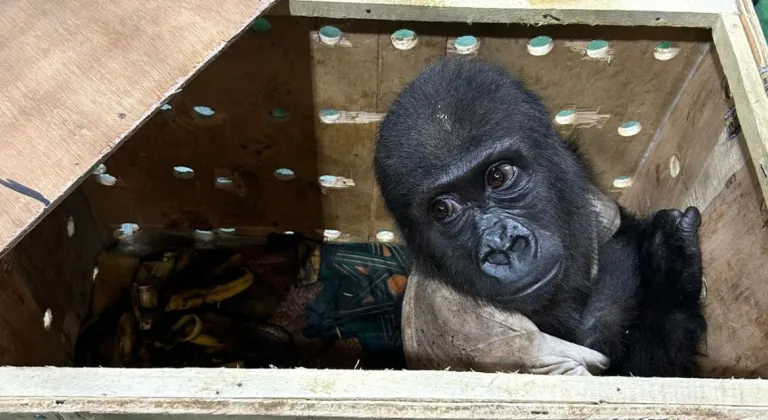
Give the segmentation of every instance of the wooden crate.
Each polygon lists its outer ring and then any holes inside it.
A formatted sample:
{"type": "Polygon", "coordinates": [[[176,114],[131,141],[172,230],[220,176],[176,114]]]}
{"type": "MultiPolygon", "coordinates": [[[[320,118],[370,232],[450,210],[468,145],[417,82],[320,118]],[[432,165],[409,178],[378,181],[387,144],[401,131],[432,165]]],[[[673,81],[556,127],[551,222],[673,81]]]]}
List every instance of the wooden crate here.
{"type": "Polygon", "coordinates": [[[0,363],[10,367],[0,368],[0,418],[67,418],[245,416],[252,418],[768,418],[768,382],[754,378],[768,376],[768,238],[764,203],[768,184],[768,103],[759,69],[768,65],[768,51],[749,2],[742,0],[553,1],[515,0],[293,0],[275,5],[269,0],[110,2],[13,0],[0,7],[0,134],[0,363]],[[636,212],[696,204],[703,211],[702,242],[708,291],[706,310],[709,323],[704,379],[582,378],[447,372],[372,372],[355,370],[109,369],[69,368],[78,329],[88,312],[97,253],[123,222],[206,231],[227,227],[251,234],[290,230],[321,234],[326,228],[341,231],[340,240],[379,240],[382,232],[396,231],[375,188],[370,162],[376,123],[400,89],[429,62],[453,51],[454,38],[470,33],[480,40],[477,56],[506,65],[543,96],[552,113],[573,106],[592,121],[563,134],[576,136],[596,170],[601,188],[636,212]],[[414,30],[419,42],[410,50],[395,49],[389,36],[400,27],[414,30]],[[552,37],[555,48],[539,58],[528,54],[526,44],[538,34],[552,37]],[[609,56],[592,60],[583,49],[593,38],[609,41],[609,56]],[[328,24],[342,29],[343,39],[332,47],[321,42],[317,31],[328,24]],[[730,139],[725,115],[734,103],[743,133],[730,139]],[[318,178],[326,174],[351,180],[355,185],[325,189],[318,178]],[[655,59],[654,49],[665,40],[680,51],[670,60],[655,59]],[[620,124],[639,121],[643,129],[630,138],[618,134],[620,124]],[[280,168],[291,168],[295,177],[288,182],[274,177],[280,168]],[[318,117],[329,108],[342,114],[331,124],[318,117]],[[194,169],[193,179],[173,171],[179,164],[194,169]],[[194,111],[197,106],[211,107],[214,115],[194,111]],[[264,13],[270,27],[253,20],[264,13]]]}

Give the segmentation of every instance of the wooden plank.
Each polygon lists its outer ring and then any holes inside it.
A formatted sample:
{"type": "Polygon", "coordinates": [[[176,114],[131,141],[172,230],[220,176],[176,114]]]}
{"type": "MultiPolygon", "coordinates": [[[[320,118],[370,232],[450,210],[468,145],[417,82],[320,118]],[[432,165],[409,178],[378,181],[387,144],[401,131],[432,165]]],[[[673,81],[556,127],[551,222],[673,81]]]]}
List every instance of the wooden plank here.
{"type": "Polygon", "coordinates": [[[245,26],[274,1],[268,0],[225,0],[213,3],[200,0],[181,2],[91,2],[84,0],[53,2],[42,0],[14,0],[3,4],[0,16],[0,86],[0,131],[3,136],[3,152],[0,161],[0,256],[16,243],[159,107],[161,103],[184,85],[188,79],[219,53],[245,26]]]}
{"type": "Polygon", "coordinates": [[[281,370],[213,369],[97,369],[1,368],[0,373],[0,419],[24,413],[44,414],[48,412],[85,414],[89,418],[108,414],[157,415],[190,418],[194,415],[224,416],[235,415],[251,418],[283,417],[296,418],[465,418],[469,419],[534,418],[590,418],[594,416],[620,416],[624,418],[647,418],[654,415],[681,418],[754,418],[768,415],[768,380],[719,380],[556,376],[434,371],[281,370]]]}
{"type": "Polygon", "coordinates": [[[376,122],[360,124],[326,124],[317,116],[322,109],[353,112],[374,113],[377,107],[378,41],[378,22],[320,20],[317,24],[317,30],[327,25],[335,26],[342,31],[345,45],[327,45],[315,39],[311,43],[313,97],[315,105],[315,128],[318,158],[317,165],[319,175],[343,176],[354,181],[355,187],[325,190],[322,202],[323,225],[317,229],[341,230],[342,238],[367,241],[373,239],[371,222],[375,181],[371,165],[375,140],[376,122]]]}
{"type": "Polygon", "coordinates": [[[102,243],[101,231],[82,192],[78,190],[73,193],[10,251],[0,259],[0,340],[0,365],[44,365],[66,366],[70,365],[80,325],[88,314],[91,295],[96,257],[102,243]],[[45,325],[46,311],[50,323],[45,325]]]}
{"type": "Polygon", "coordinates": [[[713,37],[734,101],[739,119],[746,141],[751,159],[765,200],[768,196],[768,99],[752,53],[744,28],[738,15],[722,14],[713,28],[713,37]]]}
{"type": "Polygon", "coordinates": [[[716,377],[768,377],[768,289],[766,285],[766,263],[768,259],[768,223],[761,214],[760,205],[762,200],[758,184],[750,167],[746,166],[732,176],[720,193],[702,215],[703,222],[700,232],[704,273],[707,283],[707,298],[705,312],[708,321],[707,348],[702,364],[704,375],[716,377]]]}
{"type": "Polygon", "coordinates": [[[563,1],[541,0],[474,0],[470,2],[461,0],[290,0],[290,14],[301,16],[365,19],[472,22],[519,23],[539,25],[554,24],[579,24],[635,26],[639,25],[660,26],[711,27],[719,13],[737,13],[737,8],[733,0],[647,0],[643,1],[629,0],[583,0],[563,1]]]}
{"type": "MultiPolygon", "coordinates": [[[[669,114],[656,132],[647,157],[643,161],[634,176],[634,183],[621,197],[620,203],[633,211],[645,213],[667,207],[677,207],[681,206],[690,189],[694,186],[704,165],[725,130],[724,117],[728,109],[728,103],[724,96],[721,84],[723,74],[715,52],[707,46],[707,50],[691,72],[680,93],[671,106],[669,114]],[[673,174],[671,160],[676,160],[677,164],[673,174]]],[[[739,168],[735,168],[726,178],[733,174],[739,168]]],[[[725,184],[720,183],[716,192],[725,184]]]]}

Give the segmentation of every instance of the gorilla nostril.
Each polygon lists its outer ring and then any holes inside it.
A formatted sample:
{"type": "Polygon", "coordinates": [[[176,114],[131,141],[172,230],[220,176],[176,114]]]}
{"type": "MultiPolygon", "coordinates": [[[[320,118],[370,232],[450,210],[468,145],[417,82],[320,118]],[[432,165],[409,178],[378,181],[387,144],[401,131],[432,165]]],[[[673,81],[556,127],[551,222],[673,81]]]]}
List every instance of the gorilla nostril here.
{"type": "Polygon", "coordinates": [[[492,252],[485,257],[485,259],[488,263],[496,265],[508,265],[510,262],[509,256],[504,252],[492,252]]]}
{"type": "Polygon", "coordinates": [[[513,238],[512,243],[510,250],[514,253],[518,253],[523,251],[528,248],[529,244],[529,240],[527,238],[520,236],[518,236],[513,238]]]}

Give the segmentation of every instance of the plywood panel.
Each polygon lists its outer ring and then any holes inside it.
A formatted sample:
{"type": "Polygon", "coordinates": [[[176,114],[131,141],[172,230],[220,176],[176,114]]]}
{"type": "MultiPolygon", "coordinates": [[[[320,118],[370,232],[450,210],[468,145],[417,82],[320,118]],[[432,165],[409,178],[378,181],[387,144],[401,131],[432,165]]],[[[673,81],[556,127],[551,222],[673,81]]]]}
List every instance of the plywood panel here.
{"type": "Polygon", "coordinates": [[[158,114],[146,125],[117,153],[106,162],[107,172],[117,178],[117,184],[111,187],[100,185],[94,176],[84,186],[100,219],[113,229],[123,222],[137,223],[141,226],[188,227],[198,229],[249,226],[280,230],[311,231],[322,227],[321,193],[316,180],[319,174],[317,141],[314,126],[313,88],[309,32],[316,27],[311,19],[296,20],[284,17],[270,17],[271,30],[266,32],[249,31],[219,57],[216,61],[170,102],[171,109],[158,114]],[[174,176],[174,168],[178,164],[194,169],[194,178],[180,179],[174,176]],[[296,178],[285,181],[277,179],[273,173],[281,167],[293,170],[296,178]],[[194,111],[194,106],[207,106],[214,110],[213,118],[200,118],[194,111]],[[232,189],[217,188],[216,177],[229,177],[236,183],[232,189]],[[274,108],[282,108],[290,114],[284,122],[273,118],[271,113],[274,108]]]}
{"type": "Polygon", "coordinates": [[[706,315],[708,322],[707,346],[706,357],[703,362],[707,376],[724,377],[768,377],[768,288],[766,284],[768,253],[768,222],[761,213],[761,200],[760,187],[750,166],[746,166],[731,178],[722,191],[702,215],[703,221],[700,233],[707,290],[706,315]]]}
{"type": "MultiPolygon", "coordinates": [[[[700,175],[708,158],[713,152],[717,143],[725,129],[725,117],[729,105],[725,97],[722,86],[723,75],[716,52],[711,48],[696,66],[675,102],[672,109],[655,136],[650,152],[635,175],[635,183],[622,196],[621,203],[634,211],[645,213],[669,207],[676,208],[682,206],[700,175]],[[679,164],[674,165],[675,159],[679,164]]],[[[705,203],[696,203],[699,207],[705,203]]]]}
{"type": "Polygon", "coordinates": [[[3,134],[3,151],[0,160],[0,253],[5,252],[71,191],[93,167],[116,147],[155,110],[161,100],[170,95],[206,62],[214,56],[251,20],[274,1],[244,0],[165,2],[92,2],[84,0],[53,2],[42,0],[16,0],[3,3],[0,24],[0,130],[3,134]]]}
{"type": "Polygon", "coordinates": [[[531,88],[542,96],[553,117],[557,111],[568,105],[574,105],[578,108],[592,108],[607,118],[601,126],[576,129],[564,135],[576,134],[580,148],[587,158],[594,173],[599,187],[616,199],[622,191],[612,187],[613,179],[620,176],[632,176],[656,131],[691,69],[703,53],[702,46],[706,36],[704,32],[682,29],[598,27],[567,26],[540,28],[508,28],[496,27],[487,32],[481,30],[482,42],[479,56],[501,64],[518,74],[531,88]],[[590,59],[580,49],[593,39],[602,39],[608,41],[613,52],[610,61],[590,59]],[[541,57],[530,56],[526,47],[529,40],[538,35],[549,35],[554,41],[554,48],[548,55],[541,57]],[[661,61],[654,58],[653,51],[657,44],[665,40],[674,41],[680,52],[671,60],[661,61]],[[631,137],[620,136],[617,129],[623,122],[635,120],[643,126],[640,133],[631,137]]]}
{"type": "Polygon", "coordinates": [[[97,253],[102,242],[101,231],[93,216],[85,198],[79,190],[70,196],[0,260],[0,365],[69,365],[80,326],[88,313],[93,282],[93,272],[97,253]],[[46,328],[44,320],[49,309],[50,322],[46,328]]]}

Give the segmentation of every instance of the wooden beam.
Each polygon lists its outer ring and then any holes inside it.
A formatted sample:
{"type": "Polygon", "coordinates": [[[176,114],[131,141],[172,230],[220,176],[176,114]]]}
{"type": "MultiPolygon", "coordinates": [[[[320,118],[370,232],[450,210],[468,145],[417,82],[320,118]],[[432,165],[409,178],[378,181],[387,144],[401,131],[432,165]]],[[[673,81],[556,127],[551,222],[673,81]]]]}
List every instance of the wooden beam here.
{"type": "Polygon", "coordinates": [[[768,99],[746,32],[739,15],[723,14],[718,19],[713,29],[713,39],[735,103],[736,109],[753,165],[757,174],[764,200],[768,197],[768,99]]]}
{"type": "Polygon", "coordinates": [[[180,2],[106,2],[79,0],[53,2],[46,0],[11,0],[3,3],[0,14],[0,191],[0,256],[11,247],[47,214],[171,96],[233,40],[258,15],[275,0],[191,0],[180,2]]]}
{"type": "Polygon", "coordinates": [[[520,23],[540,25],[553,24],[580,24],[633,26],[637,25],[693,27],[711,27],[720,13],[738,13],[734,0],[617,0],[613,1],[595,0],[551,1],[517,0],[367,0],[290,0],[290,13],[298,16],[424,21],[450,21],[488,23],[520,23]]]}
{"type": "Polygon", "coordinates": [[[100,418],[107,414],[132,414],[159,418],[169,415],[175,417],[243,415],[249,418],[302,418],[315,417],[436,419],[441,418],[490,419],[547,418],[584,418],[598,416],[633,418],[664,416],[679,418],[735,418],[768,416],[768,380],[722,380],[555,376],[434,371],[358,371],[294,369],[290,370],[210,369],[78,369],[56,368],[0,368],[0,419],[26,414],[54,414],[50,418],[77,413],[88,418],[100,418]]]}

